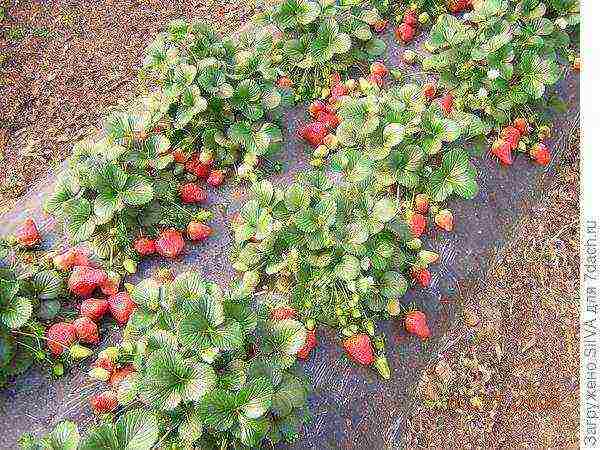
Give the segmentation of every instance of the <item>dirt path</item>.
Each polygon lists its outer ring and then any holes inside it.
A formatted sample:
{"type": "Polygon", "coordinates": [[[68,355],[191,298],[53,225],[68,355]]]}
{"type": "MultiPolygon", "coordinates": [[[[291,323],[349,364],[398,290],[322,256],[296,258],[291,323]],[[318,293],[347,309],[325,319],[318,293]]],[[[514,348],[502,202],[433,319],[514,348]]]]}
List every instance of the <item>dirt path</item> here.
{"type": "Polygon", "coordinates": [[[184,17],[189,18],[200,17],[222,30],[235,30],[250,17],[253,11],[253,3],[240,1],[224,2],[181,0],[107,0],[82,1],[60,0],[28,0],[24,1],[0,0],[6,7],[6,19],[0,22],[0,213],[6,210],[37,181],[55,168],[69,153],[73,144],[100,121],[110,108],[133,96],[136,90],[136,74],[146,45],[169,20],[184,17]]]}

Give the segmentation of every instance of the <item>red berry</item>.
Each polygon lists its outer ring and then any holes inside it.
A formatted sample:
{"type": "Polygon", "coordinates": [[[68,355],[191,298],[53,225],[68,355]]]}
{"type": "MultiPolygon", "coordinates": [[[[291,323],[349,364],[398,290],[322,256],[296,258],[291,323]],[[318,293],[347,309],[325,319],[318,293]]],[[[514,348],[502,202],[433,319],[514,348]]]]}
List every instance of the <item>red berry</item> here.
{"type": "Polygon", "coordinates": [[[288,77],[280,77],[277,82],[277,85],[282,88],[289,88],[293,86],[293,81],[288,77]]]}
{"type": "Polygon", "coordinates": [[[388,74],[388,70],[384,64],[380,62],[375,62],[371,64],[370,69],[370,73],[376,75],[383,78],[384,77],[388,74]]]}
{"type": "Polygon", "coordinates": [[[152,239],[145,237],[138,237],[134,242],[134,247],[137,253],[141,256],[147,256],[156,253],[155,243],[152,239]]]}
{"type": "Polygon", "coordinates": [[[318,343],[316,337],[316,333],[314,329],[312,330],[307,330],[306,338],[305,342],[303,346],[297,353],[297,357],[303,359],[307,359],[312,350],[316,347],[318,343]]]}
{"type": "Polygon", "coordinates": [[[107,274],[103,271],[104,270],[80,266],[75,266],[69,278],[68,283],[69,290],[74,294],[80,297],[89,297],[93,293],[95,289],[101,286],[107,279],[107,274]]]}
{"type": "Polygon", "coordinates": [[[93,368],[101,368],[105,370],[111,374],[115,371],[115,366],[114,362],[109,359],[109,358],[105,356],[102,356],[97,358],[95,362],[92,365],[93,368]]]}
{"type": "Polygon", "coordinates": [[[525,118],[516,118],[513,123],[513,126],[517,129],[518,129],[522,136],[528,134],[529,130],[529,126],[525,118]]]}
{"type": "Polygon", "coordinates": [[[193,221],[188,224],[187,229],[187,234],[190,240],[199,241],[205,240],[207,238],[212,235],[212,229],[208,226],[200,222],[193,221]]]}
{"type": "Polygon", "coordinates": [[[427,287],[430,285],[431,281],[431,276],[430,271],[424,268],[414,268],[412,271],[412,276],[415,281],[420,285],[423,287],[427,287]]]}
{"type": "Polygon", "coordinates": [[[440,104],[443,112],[447,115],[451,114],[453,110],[453,101],[454,99],[452,93],[449,92],[440,100],[440,104]]]}
{"type": "Polygon", "coordinates": [[[396,28],[395,33],[396,39],[404,43],[408,43],[414,38],[415,34],[415,28],[410,25],[406,23],[402,23],[396,28]]]}
{"type": "Polygon", "coordinates": [[[185,167],[186,171],[195,175],[201,179],[206,179],[211,169],[212,161],[204,162],[200,159],[200,155],[198,153],[194,153],[187,161],[185,167]]]}
{"type": "Polygon", "coordinates": [[[530,156],[534,159],[537,164],[542,165],[548,165],[551,159],[550,153],[546,145],[542,143],[537,143],[531,148],[530,152],[530,156]]]}
{"type": "Polygon", "coordinates": [[[431,101],[435,98],[437,89],[434,83],[426,83],[423,88],[423,94],[427,100],[431,101]]]}
{"type": "Polygon", "coordinates": [[[73,322],[73,326],[75,329],[79,341],[86,343],[95,344],[99,342],[98,328],[96,324],[89,317],[84,316],[77,319],[73,322]]]}
{"type": "Polygon", "coordinates": [[[425,217],[421,214],[417,213],[413,213],[410,217],[408,223],[409,221],[409,227],[414,237],[417,238],[421,236],[424,232],[426,228],[427,222],[425,217]]]}
{"type": "Polygon", "coordinates": [[[324,111],[331,112],[331,111],[328,106],[323,102],[319,100],[316,100],[310,104],[308,108],[309,113],[311,117],[316,118],[319,114],[320,113],[324,111]]]}
{"type": "Polygon", "coordinates": [[[329,112],[325,111],[321,111],[317,117],[317,121],[324,124],[331,129],[335,129],[341,123],[341,119],[334,113],[329,112]]]}
{"type": "Polygon", "coordinates": [[[429,208],[429,198],[427,194],[420,193],[422,194],[417,194],[415,197],[415,208],[418,213],[422,214],[426,214],[429,208]]]}
{"type": "Polygon", "coordinates": [[[118,401],[116,393],[110,390],[109,390],[93,395],[90,400],[90,403],[93,409],[96,414],[102,414],[109,413],[115,410],[118,405],[118,401]]]}
{"type": "Polygon", "coordinates": [[[35,223],[32,218],[27,218],[16,231],[15,236],[18,243],[23,246],[28,247],[33,247],[41,242],[41,237],[35,223]]]}
{"type": "Polygon", "coordinates": [[[81,249],[75,248],[71,248],[61,254],[57,255],[53,258],[53,263],[55,267],[59,270],[66,271],[70,269],[75,266],[81,266],[88,267],[90,264],[87,251],[81,249]]]}
{"type": "Polygon", "coordinates": [[[121,280],[118,274],[114,272],[108,272],[106,281],[99,286],[103,294],[109,296],[117,293],[118,292],[121,280]]]}
{"type": "Polygon", "coordinates": [[[380,87],[382,87],[384,83],[384,81],[382,77],[376,74],[370,74],[367,78],[368,81],[380,87]]]}
{"type": "Polygon", "coordinates": [[[120,292],[108,298],[109,309],[112,315],[119,324],[122,325],[126,324],[133,311],[136,309],[137,305],[132,301],[130,296],[125,292],[120,292]]]}
{"type": "Polygon", "coordinates": [[[407,24],[414,28],[416,27],[418,23],[418,19],[415,11],[410,9],[405,11],[403,19],[403,23],[407,24]]]}
{"type": "Polygon", "coordinates": [[[511,126],[508,126],[503,129],[500,134],[500,138],[510,145],[510,149],[513,151],[517,149],[521,138],[521,133],[519,129],[511,126]]]}
{"type": "Polygon", "coordinates": [[[186,162],[188,158],[187,156],[183,151],[179,150],[175,150],[172,154],[173,158],[176,163],[182,164],[186,162]]]}
{"type": "Polygon", "coordinates": [[[497,157],[503,165],[511,165],[513,161],[512,156],[511,145],[507,142],[502,139],[497,139],[493,144],[491,149],[491,153],[497,157]]]}
{"type": "Polygon", "coordinates": [[[83,301],[80,306],[80,313],[81,315],[89,318],[94,321],[100,320],[108,310],[108,301],[104,299],[97,299],[91,298],[83,301]]]}
{"type": "Polygon", "coordinates": [[[327,128],[324,123],[318,122],[312,122],[301,127],[298,132],[299,137],[307,141],[311,146],[316,147],[322,144],[324,138],[329,132],[327,128]]]}
{"type": "Polygon", "coordinates": [[[134,367],[131,364],[126,366],[115,370],[110,377],[109,383],[112,388],[117,389],[123,380],[132,373],[136,372],[134,367]]]}
{"type": "Polygon", "coordinates": [[[363,365],[369,365],[373,363],[374,357],[370,339],[368,335],[364,334],[358,334],[348,338],[343,341],[343,346],[350,358],[363,365]]]}
{"type": "Polygon", "coordinates": [[[296,310],[290,307],[286,306],[281,306],[271,310],[270,316],[271,320],[277,321],[281,320],[290,319],[296,318],[297,314],[296,310]]]}
{"type": "Polygon", "coordinates": [[[155,243],[157,252],[163,257],[174,258],[180,255],[184,248],[185,243],[181,233],[174,229],[168,229],[161,233],[155,243]]]}
{"type": "Polygon", "coordinates": [[[426,315],[420,311],[416,310],[408,313],[405,319],[405,327],[408,333],[415,335],[422,339],[426,339],[431,337],[431,333],[428,327],[426,319],[426,315]]]}
{"type": "Polygon", "coordinates": [[[216,187],[220,186],[223,182],[225,178],[225,171],[223,170],[211,170],[207,179],[207,183],[212,187],[216,187]]]}
{"type": "Polygon", "coordinates": [[[76,338],[76,330],[72,323],[60,322],[52,325],[50,327],[47,331],[47,344],[49,349],[54,356],[58,356],[75,342],[76,338]]]}
{"type": "Polygon", "coordinates": [[[347,89],[342,83],[338,82],[338,83],[334,85],[331,89],[331,91],[329,101],[330,104],[334,103],[339,100],[342,96],[344,96],[348,94],[348,90],[347,89]]]}
{"type": "Polygon", "coordinates": [[[453,215],[451,211],[447,209],[440,210],[435,216],[434,220],[437,225],[444,230],[450,232],[453,228],[453,215]]]}
{"type": "Polygon", "coordinates": [[[340,72],[332,72],[330,75],[330,85],[333,86],[338,85],[341,81],[341,75],[338,73],[340,72]]]}
{"type": "Polygon", "coordinates": [[[206,193],[198,184],[194,183],[186,183],[181,186],[179,190],[179,194],[180,198],[183,203],[202,203],[206,201],[207,197],[206,193]]]}

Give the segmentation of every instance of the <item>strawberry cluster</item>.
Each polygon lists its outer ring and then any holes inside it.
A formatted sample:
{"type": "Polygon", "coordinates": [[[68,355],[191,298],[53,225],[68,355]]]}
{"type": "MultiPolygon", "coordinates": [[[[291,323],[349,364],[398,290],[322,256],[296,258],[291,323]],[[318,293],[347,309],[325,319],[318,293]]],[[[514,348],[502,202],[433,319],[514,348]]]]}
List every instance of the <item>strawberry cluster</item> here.
{"type": "MultiPolygon", "coordinates": [[[[523,152],[527,151],[526,141],[524,137],[529,134],[529,125],[525,118],[516,118],[512,125],[504,127],[500,133],[499,137],[493,143],[491,149],[491,153],[498,158],[501,164],[506,165],[512,165],[513,161],[513,152],[519,151],[523,152]]],[[[528,152],[531,158],[539,165],[547,165],[550,161],[550,154],[549,150],[545,144],[541,142],[537,142],[531,146],[528,152]]]]}
{"type": "Polygon", "coordinates": [[[116,410],[118,403],[117,391],[123,382],[131,375],[135,375],[136,371],[134,367],[128,363],[122,364],[119,362],[120,350],[116,347],[108,347],[99,353],[97,358],[88,374],[94,380],[108,383],[110,388],[94,395],[90,399],[90,404],[93,410],[97,414],[103,414],[110,413],[116,410]]]}

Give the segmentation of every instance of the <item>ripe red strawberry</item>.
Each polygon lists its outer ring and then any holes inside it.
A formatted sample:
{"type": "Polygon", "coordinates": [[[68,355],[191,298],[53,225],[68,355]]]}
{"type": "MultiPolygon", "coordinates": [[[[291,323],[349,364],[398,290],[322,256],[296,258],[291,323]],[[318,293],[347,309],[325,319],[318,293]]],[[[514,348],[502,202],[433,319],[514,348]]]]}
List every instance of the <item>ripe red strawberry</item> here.
{"type": "Polygon", "coordinates": [[[108,298],[109,309],[112,315],[119,324],[122,325],[126,324],[133,311],[135,310],[137,306],[131,299],[128,293],[124,292],[120,292],[108,298]]]}
{"type": "Polygon", "coordinates": [[[102,414],[109,413],[117,409],[118,401],[116,393],[110,390],[106,390],[106,391],[93,395],[90,400],[90,403],[93,409],[96,414],[102,414]]]}
{"type": "Polygon", "coordinates": [[[447,115],[451,114],[453,110],[453,101],[454,99],[452,93],[449,92],[440,100],[440,104],[443,112],[447,115]]]}
{"type": "Polygon", "coordinates": [[[373,351],[370,338],[367,334],[358,334],[348,338],[343,341],[343,347],[350,358],[359,363],[365,365],[369,365],[373,363],[374,359],[373,351]]]}
{"type": "Polygon", "coordinates": [[[188,158],[186,154],[181,150],[174,150],[172,154],[173,158],[176,163],[182,164],[186,162],[188,158]]]}
{"type": "Polygon", "coordinates": [[[426,194],[422,193],[415,195],[415,208],[418,213],[422,214],[426,214],[429,208],[429,196],[426,194]]]}
{"type": "Polygon", "coordinates": [[[529,130],[529,126],[526,119],[524,118],[516,118],[513,123],[513,126],[517,129],[518,129],[522,136],[528,134],[529,130]]]}
{"type": "Polygon", "coordinates": [[[190,204],[193,203],[202,203],[206,201],[207,197],[206,193],[198,184],[194,183],[186,183],[181,185],[179,191],[179,195],[182,202],[190,204]]]}
{"type": "Polygon", "coordinates": [[[428,269],[416,267],[412,270],[411,274],[413,278],[417,283],[423,287],[428,287],[431,282],[431,274],[428,269]]]}
{"type": "Polygon", "coordinates": [[[316,100],[310,104],[308,108],[309,113],[311,117],[315,118],[322,112],[332,112],[329,107],[328,105],[327,105],[323,102],[319,100],[316,100]]]}
{"type": "Polygon", "coordinates": [[[138,238],[134,242],[134,247],[137,253],[141,256],[147,256],[156,253],[156,249],[154,240],[143,236],[138,238]]]}
{"type": "Polygon", "coordinates": [[[96,360],[92,365],[93,368],[100,368],[105,370],[110,374],[112,374],[115,370],[115,365],[113,361],[107,357],[105,356],[99,356],[96,360]]]}
{"type": "Polygon", "coordinates": [[[403,23],[405,23],[409,25],[414,28],[417,26],[418,22],[418,18],[415,11],[411,9],[409,9],[405,11],[403,19],[403,23]]]}
{"type": "Polygon", "coordinates": [[[346,87],[342,83],[338,82],[336,85],[335,83],[331,89],[331,91],[329,101],[330,104],[337,102],[341,97],[347,95],[348,91],[346,87]]]}
{"type": "Polygon", "coordinates": [[[450,232],[453,228],[453,216],[451,211],[447,209],[443,209],[436,214],[434,219],[436,224],[441,228],[446,231],[450,232]]]}
{"type": "Polygon", "coordinates": [[[491,149],[491,153],[497,157],[503,165],[511,165],[513,162],[512,156],[511,145],[507,142],[499,138],[493,144],[491,149]]]}
{"type": "Polygon", "coordinates": [[[41,237],[35,223],[32,218],[27,218],[16,231],[15,234],[16,239],[19,244],[26,247],[33,247],[41,242],[41,237]]]}
{"type": "Polygon", "coordinates": [[[500,138],[509,144],[511,151],[517,150],[521,136],[520,130],[512,126],[508,126],[503,129],[500,134],[500,138]]]}
{"type": "Polygon", "coordinates": [[[80,266],[75,266],[69,278],[68,283],[69,290],[74,294],[80,297],[89,297],[93,292],[97,288],[107,281],[107,275],[105,271],[98,269],[80,266]]]}
{"type": "Polygon", "coordinates": [[[85,343],[96,344],[99,342],[98,328],[95,322],[89,318],[84,316],[77,319],[73,322],[73,326],[75,329],[78,340],[85,343]]]}
{"type": "Polygon", "coordinates": [[[109,382],[112,388],[117,389],[122,381],[128,376],[132,373],[136,372],[134,367],[131,364],[119,369],[116,369],[110,377],[109,382]]]}
{"type": "Polygon", "coordinates": [[[370,74],[367,78],[368,81],[380,87],[382,87],[384,83],[384,81],[382,77],[376,74],[370,74]]]}
{"type": "Polygon", "coordinates": [[[388,25],[388,21],[386,20],[381,19],[376,22],[375,23],[373,26],[374,30],[378,33],[384,32],[388,25]]]}
{"type": "Polygon", "coordinates": [[[426,228],[427,222],[425,217],[421,214],[417,213],[413,213],[409,218],[408,222],[410,230],[414,237],[418,238],[423,234],[426,228]]]}
{"type": "Polygon", "coordinates": [[[312,122],[301,127],[298,132],[299,137],[307,141],[312,147],[317,147],[322,144],[323,139],[329,132],[327,128],[324,123],[318,122],[312,122]]]}
{"type": "Polygon", "coordinates": [[[53,263],[55,267],[59,270],[66,271],[70,269],[75,266],[81,266],[88,267],[90,264],[87,251],[77,248],[71,248],[61,254],[57,255],[53,258],[53,263]]]}
{"type": "Polygon", "coordinates": [[[76,338],[76,330],[72,323],[59,322],[50,326],[47,332],[47,344],[49,349],[54,356],[59,356],[75,342],[76,338]]]}
{"type": "Polygon", "coordinates": [[[277,85],[282,88],[289,88],[293,86],[293,81],[288,77],[280,77],[277,82],[277,85]]]}
{"type": "Polygon", "coordinates": [[[91,298],[83,301],[80,306],[80,314],[94,321],[100,320],[108,310],[108,301],[105,299],[99,299],[91,298]]]}
{"type": "Polygon", "coordinates": [[[212,231],[211,227],[200,222],[193,221],[188,224],[187,229],[187,234],[190,240],[199,241],[205,240],[207,238],[212,235],[212,231]]]}
{"type": "Polygon", "coordinates": [[[420,311],[416,310],[408,313],[405,319],[405,327],[408,333],[415,335],[424,340],[431,337],[431,333],[428,327],[426,315],[420,311]]]}
{"type": "Polygon", "coordinates": [[[396,39],[405,43],[411,42],[415,35],[415,28],[410,25],[406,23],[402,23],[396,28],[395,33],[396,39]]]}
{"type": "Polygon", "coordinates": [[[550,153],[546,145],[542,143],[537,143],[531,148],[530,152],[530,156],[534,159],[536,163],[540,165],[544,165],[544,166],[549,164],[551,158],[550,153]]]}
{"type": "Polygon", "coordinates": [[[307,359],[311,352],[318,344],[316,337],[316,333],[314,329],[312,330],[307,330],[306,340],[303,346],[297,353],[297,357],[303,359],[307,359]]]}
{"type": "Polygon", "coordinates": [[[155,243],[157,252],[162,256],[170,258],[174,258],[180,255],[184,248],[185,244],[181,232],[174,229],[168,229],[161,233],[155,243]]]}
{"type": "Polygon", "coordinates": [[[207,178],[207,184],[208,184],[213,187],[217,187],[221,185],[223,182],[225,178],[225,171],[223,170],[211,170],[207,178]]]}
{"type": "Polygon", "coordinates": [[[200,155],[198,153],[194,153],[187,161],[185,165],[185,169],[186,171],[195,175],[201,179],[206,179],[211,169],[212,161],[204,162],[200,159],[200,155]]]}
{"type": "Polygon", "coordinates": [[[281,320],[290,319],[296,318],[297,314],[296,310],[290,307],[286,306],[281,306],[271,310],[270,315],[271,320],[277,321],[281,320]]]}
{"type": "Polygon", "coordinates": [[[322,123],[331,129],[335,129],[341,123],[341,119],[334,113],[323,111],[318,114],[317,119],[318,122],[322,123]]]}
{"type": "Polygon", "coordinates": [[[436,97],[437,89],[434,83],[426,83],[423,87],[423,94],[427,100],[431,101],[432,100],[436,97]]]}
{"type": "Polygon", "coordinates": [[[388,74],[388,70],[384,64],[380,62],[375,62],[371,64],[370,69],[370,73],[373,74],[377,75],[383,78],[384,77],[388,74]]]}

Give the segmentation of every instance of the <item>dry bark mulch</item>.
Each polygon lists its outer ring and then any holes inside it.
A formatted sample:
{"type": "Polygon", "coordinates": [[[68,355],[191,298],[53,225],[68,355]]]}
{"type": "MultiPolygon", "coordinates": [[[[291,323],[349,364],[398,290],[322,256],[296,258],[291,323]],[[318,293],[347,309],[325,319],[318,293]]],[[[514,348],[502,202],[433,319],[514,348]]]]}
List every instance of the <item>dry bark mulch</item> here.
{"type": "Polygon", "coordinates": [[[137,89],[136,76],[145,47],[170,19],[199,17],[225,32],[235,30],[255,13],[253,2],[218,2],[209,0],[114,0],[75,1],[71,0],[0,0],[0,4],[5,8],[5,18],[0,20],[0,214],[11,207],[15,198],[21,196],[36,182],[68,156],[74,143],[99,123],[110,108],[132,97],[137,89]]]}
{"type": "Polygon", "coordinates": [[[540,202],[517,227],[514,241],[500,250],[484,281],[462,300],[463,318],[461,338],[449,342],[448,349],[442,352],[421,379],[415,413],[409,421],[407,441],[410,447],[459,448],[575,448],[579,446],[579,318],[577,294],[579,283],[579,139],[575,134],[570,143],[570,147],[551,187],[540,202]]]}

